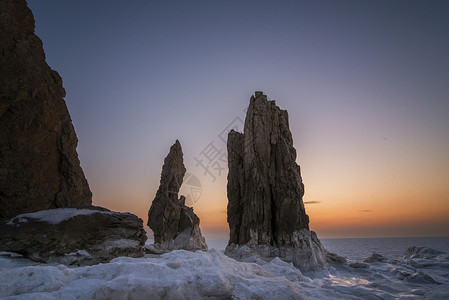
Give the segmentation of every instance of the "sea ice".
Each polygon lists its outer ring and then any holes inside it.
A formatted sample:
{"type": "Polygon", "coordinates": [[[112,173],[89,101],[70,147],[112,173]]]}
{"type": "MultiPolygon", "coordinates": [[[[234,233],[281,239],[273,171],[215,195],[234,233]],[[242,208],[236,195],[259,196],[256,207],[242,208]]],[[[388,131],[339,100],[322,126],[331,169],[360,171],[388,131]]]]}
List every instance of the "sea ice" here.
{"type": "Polygon", "coordinates": [[[109,263],[86,267],[70,268],[62,265],[20,266],[13,268],[2,268],[0,272],[0,297],[14,296],[14,299],[82,299],[145,299],[199,299],[209,297],[215,297],[219,299],[225,299],[233,297],[237,299],[252,299],[257,296],[266,299],[302,299],[302,294],[299,285],[285,278],[282,273],[289,275],[296,273],[300,277],[300,272],[288,264],[282,268],[283,263],[276,260],[271,263],[267,263],[265,268],[256,264],[238,262],[215,250],[193,252],[178,250],[157,257],[139,258],[116,258],[109,263]]]}
{"type": "MultiPolygon", "coordinates": [[[[54,264],[39,264],[20,257],[11,257],[9,253],[0,253],[0,298],[9,299],[174,299],[361,299],[395,299],[399,298],[414,299],[449,299],[449,269],[441,266],[447,263],[446,254],[431,255],[427,258],[421,258],[423,267],[415,267],[407,263],[407,259],[397,260],[387,257],[387,261],[378,261],[370,263],[348,259],[348,262],[329,264],[327,269],[323,271],[302,273],[290,263],[275,258],[268,262],[254,257],[253,262],[239,262],[222,254],[226,242],[217,241],[213,243],[215,250],[194,252],[178,250],[160,255],[147,255],[143,258],[132,258],[122,257],[114,259],[109,263],[83,267],[70,267],[54,264]]],[[[420,249],[421,253],[436,253],[431,250],[420,249]]]]}

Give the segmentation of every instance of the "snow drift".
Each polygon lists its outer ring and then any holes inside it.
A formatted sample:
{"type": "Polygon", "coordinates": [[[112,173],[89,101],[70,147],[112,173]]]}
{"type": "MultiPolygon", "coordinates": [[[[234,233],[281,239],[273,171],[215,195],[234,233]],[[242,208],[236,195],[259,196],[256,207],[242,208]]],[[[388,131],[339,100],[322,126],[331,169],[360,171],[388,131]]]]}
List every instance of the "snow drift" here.
{"type": "MultiPolygon", "coordinates": [[[[246,299],[395,299],[399,298],[414,299],[449,299],[449,262],[447,253],[421,248],[416,251],[409,250],[402,260],[390,258],[383,262],[364,263],[348,259],[339,263],[332,263],[327,270],[303,273],[291,264],[275,258],[268,262],[256,256],[248,257],[246,262],[239,262],[223,254],[222,250],[199,251],[195,252],[179,250],[161,255],[147,255],[142,258],[133,258],[119,257],[108,263],[82,267],[70,267],[62,265],[37,263],[10,253],[0,253],[0,297],[7,299],[246,299]],[[420,257],[410,258],[410,253],[431,253],[431,255],[415,255],[420,257]]],[[[211,240],[210,247],[224,249],[226,240],[221,248],[211,240]]]]}

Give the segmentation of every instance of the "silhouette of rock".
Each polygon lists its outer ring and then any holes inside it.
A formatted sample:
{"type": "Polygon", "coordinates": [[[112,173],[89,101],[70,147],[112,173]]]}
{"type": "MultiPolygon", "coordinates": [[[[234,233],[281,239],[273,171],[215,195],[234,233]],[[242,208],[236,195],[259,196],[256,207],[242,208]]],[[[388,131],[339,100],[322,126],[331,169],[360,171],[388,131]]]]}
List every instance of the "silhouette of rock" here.
{"type": "Polygon", "coordinates": [[[64,99],[65,93],[61,77],[46,64],[41,40],[34,33],[34,19],[31,11],[24,0],[1,0],[0,5],[0,219],[9,218],[22,213],[54,208],[91,205],[92,194],[80,165],[76,150],[77,138],[64,99]]]}
{"type": "Polygon", "coordinates": [[[142,220],[133,214],[113,212],[104,208],[90,206],[82,209],[72,208],[62,208],[42,211],[20,215],[6,221],[0,222],[0,251],[7,251],[21,254],[26,257],[39,262],[56,262],[66,264],[90,265],[103,262],[107,262],[116,257],[122,256],[139,257],[144,255],[143,245],[147,239],[142,220]]]}
{"type": "Polygon", "coordinates": [[[326,258],[324,249],[314,232],[309,231],[309,219],[305,211],[303,200],[304,189],[299,166],[296,162],[296,152],[289,127],[287,111],[283,110],[276,106],[275,101],[268,101],[266,96],[261,92],[257,92],[251,98],[246,117],[243,134],[231,130],[228,136],[228,164],[229,168],[227,189],[228,195],[228,221],[230,229],[230,240],[225,253],[230,256],[241,257],[248,254],[248,248],[264,257],[278,257],[291,262],[302,270],[316,270],[325,265],[326,258]]]}
{"type": "Polygon", "coordinates": [[[155,248],[159,250],[175,250],[179,249],[192,250],[207,250],[207,245],[199,227],[200,220],[194,212],[193,208],[185,206],[185,197],[182,196],[178,199],[179,190],[182,184],[184,175],[186,171],[183,161],[183,155],[181,145],[177,139],[175,144],[171,146],[170,151],[164,161],[161,174],[160,185],[149,211],[148,216],[148,225],[154,233],[155,248]]]}

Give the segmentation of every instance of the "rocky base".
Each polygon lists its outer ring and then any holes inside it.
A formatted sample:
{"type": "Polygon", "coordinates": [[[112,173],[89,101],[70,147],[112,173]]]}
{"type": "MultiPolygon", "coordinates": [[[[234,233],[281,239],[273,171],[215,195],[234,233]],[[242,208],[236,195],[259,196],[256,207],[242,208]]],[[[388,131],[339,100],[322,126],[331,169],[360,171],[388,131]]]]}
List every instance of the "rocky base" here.
{"type": "MultiPolygon", "coordinates": [[[[174,239],[165,242],[160,244],[155,242],[154,247],[157,249],[165,251],[177,250],[181,249],[191,251],[202,250],[207,251],[208,247],[206,243],[205,238],[202,236],[200,231],[196,233],[192,233],[190,228],[188,228],[182,232],[174,239]]],[[[198,231],[200,228],[196,226],[193,231],[198,231]]]]}
{"type": "Polygon", "coordinates": [[[104,262],[108,262],[112,259],[121,256],[140,257],[144,255],[143,245],[147,239],[142,220],[133,214],[113,212],[104,208],[91,206],[83,208],[64,208],[40,211],[35,213],[23,214],[9,220],[0,223],[0,251],[17,253],[38,262],[55,262],[70,265],[91,265],[104,262]]]}
{"type": "MultiPolygon", "coordinates": [[[[168,238],[162,239],[156,232],[161,232],[159,231],[153,230],[155,234],[155,244],[152,246],[158,251],[163,251],[179,250],[181,249],[190,251],[203,250],[207,251],[208,249],[205,239],[202,235],[199,225],[199,219],[193,211],[193,208],[185,206],[185,196],[180,196],[182,197],[175,202],[165,203],[173,208],[170,210],[173,212],[177,210],[179,212],[172,214],[170,221],[176,225],[177,231],[168,238]]],[[[153,226],[151,229],[156,228],[152,222],[153,226]]]]}
{"type": "Polygon", "coordinates": [[[304,229],[293,233],[293,244],[290,246],[265,245],[249,243],[245,245],[241,245],[231,244],[226,247],[225,254],[237,260],[244,260],[255,255],[259,256],[267,261],[272,259],[278,257],[287,262],[291,262],[294,266],[298,268],[303,272],[321,270],[326,264],[326,251],[317,237],[315,232],[304,229]]]}

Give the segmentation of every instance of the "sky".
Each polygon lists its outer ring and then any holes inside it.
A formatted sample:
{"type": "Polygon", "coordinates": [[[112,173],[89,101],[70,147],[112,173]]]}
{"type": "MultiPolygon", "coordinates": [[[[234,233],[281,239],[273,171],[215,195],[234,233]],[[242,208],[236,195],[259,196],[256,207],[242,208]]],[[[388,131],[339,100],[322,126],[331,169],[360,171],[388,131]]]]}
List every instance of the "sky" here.
{"type": "Polygon", "coordinates": [[[93,194],[93,203],[113,210],[133,212],[147,222],[147,213],[158,188],[163,160],[177,138],[181,143],[188,175],[180,192],[190,195],[190,203],[201,220],[201,228],[206,237],[228,237],[226,185],[227,181],[226,136],[230,128],[241,127],[251,95],[260,90],[289,113],[290,126],[305,187],[304,201],[312,229],[322,238],[347,237],[449,236],[449,1],[147,1],[27,0],[36,20],[36,34],[42,39],[48,64],[62,76],[67,95],[66,100],[79,141],[77,153],[93,194]]]}

